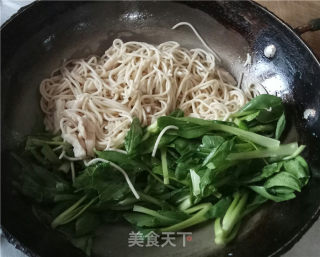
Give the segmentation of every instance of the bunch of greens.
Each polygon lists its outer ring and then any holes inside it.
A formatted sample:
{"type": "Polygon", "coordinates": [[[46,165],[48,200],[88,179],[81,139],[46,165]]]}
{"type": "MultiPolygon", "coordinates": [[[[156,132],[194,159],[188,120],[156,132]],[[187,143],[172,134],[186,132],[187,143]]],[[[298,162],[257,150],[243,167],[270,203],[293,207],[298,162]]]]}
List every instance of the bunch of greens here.
{"type": "Polygon", "coordinates": [[[252,100],[230,118],[229,122],[216,121],[185,117],[182,111],[177,110],[168,116],[161,117],[148,127],[142,127],[138,119],[134,119],[125,140],[123,149],[127,153],[115,151],[96,151],[97,162],[87,167],[80,161],[69,161],[64,158],[59,159],[58,153],[62,151],[71,155],[72,149],[58,137],[30,137],[27,142],[25,156],[33,160],[27,162],[17,157],[24,167],[21,177],[19,189],[26,195],[32,198],[43,206],[41,210],[52,227],[65,233],[72,242],[89,254],[95,229],[101,224],[125,219],[141,232],[179,231],[208,220],[214,220],[215,241],[218,245],[228,243],[236,236],[243,218],[267,201],[281,202],[291,199],[308,183],[309,177],[308,165],[300,155],[304,146],[299,147],[296,142],[282,145],[278,141],[285,127],[285,119],[283,105],[280,98],[269,95],[260,95],[252,100]],[[138,197],[135,197],[122,172],[128,176],[138,197]],[[70,175],[70,167],[75,169],[74,176],[70,175]]]}

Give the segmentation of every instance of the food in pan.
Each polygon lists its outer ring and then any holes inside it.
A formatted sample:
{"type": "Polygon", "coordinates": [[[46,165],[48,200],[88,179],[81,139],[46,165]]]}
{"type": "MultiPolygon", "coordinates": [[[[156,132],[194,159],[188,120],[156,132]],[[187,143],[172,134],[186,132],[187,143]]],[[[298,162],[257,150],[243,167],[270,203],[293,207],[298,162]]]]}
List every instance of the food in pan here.
{"type": "Polygon", "coordinates": [[[215,232],[215,244],[226,244],[235,238],[241,226],[241,221],[268,200],[279,202],[293,199],[309,181],[308,163],[299,155],[305,147],[296,143],[281,144],[279,140],[286,124],[284,108],[281,98],[263,93],[254,85],[245,86],[238,82],[225,70],[219,67],[220,56],[207,45],[190,23],[179,23],[174,28],[184,25],[192,28],[207,49],[185,49],[176,42],[168,41],[156,46],[143,42],[124,42],[117,38],[102,57],[94,56],[83,59],[67,61],[48,78],[43,80],[40,86],[41,100],[40,104],[45,116],[44,121],[47,132],[27,137],[24,154],[14,156],[24,167],[17,185],[21,192],[39,203],[34,209],[36,215],[53,228],[62,232],[77,246],[89,254],[95,229],[105,223],[125,220],[144,236],[151,232],[182,231],[197,224],[210,221],[215,232]]]}

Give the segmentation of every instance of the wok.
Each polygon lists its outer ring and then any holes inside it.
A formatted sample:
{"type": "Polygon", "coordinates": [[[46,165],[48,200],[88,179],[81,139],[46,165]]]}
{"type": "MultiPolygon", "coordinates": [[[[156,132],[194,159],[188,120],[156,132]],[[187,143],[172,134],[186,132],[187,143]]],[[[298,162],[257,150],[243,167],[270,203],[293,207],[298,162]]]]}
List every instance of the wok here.
{"type": "Polygon", "coordinates": [[[222,65],[229,70],[238,79],[248,52],[252,55],[253,61],[252,67],[245,77],[243,83],[260,82],[269,93],[281,96],[285,103],[289,119],[286,140],[295,140],[308,146],[304,154],[312,170],[312,178],[309,184],[294,200],[279,204],[269,203],[245,221],[236,240],[225,247],[218,247],[213,242],[213,224],[209,223],[193,228],[193,239],[187,247],[141,248],[128,248],[128,234],[131,229],[129,225],[121,223],[100,228],[95,241],[93,251],[94,256],[243,256],[277,256],[290,248],[314,222],[320,214],[320,66],[316,58],[299,37],[286,24],[254,2],[176,2],[36,2],[23,9],[2,27],[2,49],[1,69],[2,73],[1,116],[2,142],[1,157],[2,229],[8,239],[30,256],[60,257],[67,256],[83,256],[82,252],[75,248],[59,234],[42,224],[32,213],[32,203],[17,193],[12,184],[14,179],[19,171],[19,167],[9,153],[20,146],[26,136],[42,128],[42,115],[40,111],[38,87],[41,80],[49,76],[51,71],[60,65],[63,59],[85,57],[91,54],[100,54],[111,45],[114,38],[121,37],[124,41],[133,40],[143,41],[155,44],[170,40],[176,40],[186,47],[201,47],[200,42],[189,29],[183,28],[173,31],[169,29],[178,22],[185,21],[192,23],[209,44],[219,52],[223,60],[222,65]],[[274,58],[269,59],[264,56],[263,51],[268,44],[274,44],[277,50],[274,58]],[[312,109],[314,114],[304,118],[305,109],[312,109]]]}

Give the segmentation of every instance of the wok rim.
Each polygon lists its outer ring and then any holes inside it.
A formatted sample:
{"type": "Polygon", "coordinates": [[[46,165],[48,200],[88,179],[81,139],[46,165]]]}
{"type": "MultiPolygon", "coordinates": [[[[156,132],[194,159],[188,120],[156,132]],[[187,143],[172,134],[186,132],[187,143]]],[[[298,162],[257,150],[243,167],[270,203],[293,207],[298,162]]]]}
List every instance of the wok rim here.
{"type": "MultiPolygon", "coordinates": [[[[257,2],[250,0],[244,0],[249,3],[258,10],[262,10],[265,14],[269,16],[276,22],[284,26],[286,30],[290,32],[308,52],[312,57],[320,69],[320,58],[318,59],[314,52],[306,43],[301,36],[297,34],[291,26],[286,22],[267,9],[257,2]]],[[[272,257],[279,256],[289,251],[302,237],[320,217],[320,205],[319,205],[313,215],[305,225],[285,243],[278,249],[272,253],[267,257],[272,257]]],[[[1,230],[0,236],[1,235],[12,245],[17,249],[23,252],[26,256],[37,257],[40,256],[24,245],[24,243],[19,240],[9,232],[1,222],[0,226],[1,230]]],[[[0,30],[1,35],[6,27],[13,23],[18,16],[20,17],[28,10],[40,3],[45,2],[53,2],[49,0],[36,0],[31,3],[27,5],[22,7],[1,25],[0,30]]],[[[186,5],[186,2],[174,1],[167,1],[170,2],[178,3],[186,5]]]]}

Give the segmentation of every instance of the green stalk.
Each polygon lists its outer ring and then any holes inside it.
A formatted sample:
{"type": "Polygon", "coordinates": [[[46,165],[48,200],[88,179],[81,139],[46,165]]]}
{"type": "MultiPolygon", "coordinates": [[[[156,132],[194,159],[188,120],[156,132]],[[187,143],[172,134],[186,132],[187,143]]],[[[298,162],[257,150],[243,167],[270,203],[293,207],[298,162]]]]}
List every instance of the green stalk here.
{"type": "Polygon", "coordinates": [[[200,176],[192,169],[190,169],[190,176],[191,178],[193,191],[193,195],[196,196],[200,194],[201,193],[200,186],[200,176]]]}
{"type": "Polygon", "coordinates": [[[247,152],[232,153],[228,155],[227,159],[230,160],[242,160],[258,158],[276,157],[283,156],[292,155],[298,148],[298,146],[296,142],[294,143],[287,144],[285,145],[281,145],[277,147],[273,148],[264,149],[247,152]]]}
{"type": "Polygon", "coordinates": [[[87,196],[85,195],[74,204],[66,210],[59,215],[52,221],[51,226],[53,228],[55,228],[60,225],[66,224],[70,222],[75,219],[83,213],[87,208],[93,204],[93,203],[98,197],[95,198],[90,201],[90,202],[83,206],[80,206],[82,202],[86,200],[87,196]]]}
{"type": "Polygon", "coordinates": [[[88,197],[86,195],[81,198],[74,204],[71,206],[66,210],[56,217],[51,224],[51,227],[54,228],[55,228],[60,225],[66,223],[63,223],[65,219],[69,217],[70,213],[71,213],[75,210],[76,210],[79,205],[88,197]]]}
{"type": "Polygon", "coordinates": [[[221,223],[221,219],[219,218],[217,218],[214,223],[215,241],[216,244],[219,245],[225,244],[233,240],[237,234],[240,227],[240,223],[237,223],[233,229],[230,234],[225,234],[222,228],[221,223]]]}
{"type": "Polygon", "coordinates": [[[169,176],[167,164],[166,152],[166,148],[162,148],[160,149],[161,151],[161,159],[163,175],[163,181],[165,185],[169,184],[169,176]]]}
{"type": "Polygon", "coordinates": [[[193,213],[204,208],[210,207],[213,205],[210,203],[204,203],[197,205],[187,209],[183,212],[187,212],[185,213],[189,214],[193,213]]]}
{"type": "MultiPolygon", "coordinates": [[[[130,205],[134,204],[139,201],[139,200],[134,197],[128,197],[118,202],[119,205],[123,206],[130,205]]],[[[138,192],[139,196],[141,193],[142,192],[138,192]]]]}
{"type": "Polygon", "coordinates": [[[262,146],[269,148],[274,147],[276,147],[280,145],[280,141],[267,137],[251,132],[247,131],[237,128],[222,124],[212,124],[213,131],[214,130],[216,130],[226,132],[238,136],[262,146]]]}
{"type": "Polygon", "coordinates": [[[52,145],[59,146],[64,144],[64,142],[62,141],[51,141],[43,140],[35,138],[30,138],[29,140],[34,144],[40,146],[45,145],[43,144],[52,145]]]}
{"type": "Polygon", "coordinates": [[[203,205],[201,210],[199,211],[194,215],[188,219],[174,225],[168,227],[162,228],[158,231],[163,232],[171,232],[180,231],[184,229],[199,223],[201,223],[207,220],[209,218],[205,217],[205,215],[208,211],[212,205],[209,203],[203,205]]]}
{"type": "Polygon", "coordinates": [[[30,151],[32,155],[33,155],[35,159],[43,165],[45,166],[47,163],[46,161],[36,150],[32,149],[30,151]]]}
{"type": "Polygon", "coordinates": [[[149,138],[150,137],[150,133],[148,130],[143,136],[141,140],[141,142],[143,142],[149,138]]]}
{"type": "Polygon", "coordinates": [[[150,124],[147,128],[147,133],[150,132],[148,133],[154,134],[158,132],[158,130],[159,130],[157,121],[153,122],[155,123],[150,124]]]}
{"type": "Polygon", "coordinates": [[[48,160],[52,163],[58,163],[60,162],[58,157],[54,152],[49,145],[46,144],[45,143],[41,149],[41,152],[47,160],[48,160]]]}
{"type": "Polygon", "coordinates": [[[172,209],[174,208],[174,207],[167,203],[168,202],[162,201],[149,195],[147,195],[143,193],[140,191],[138,191],[138,193],[141,198],[141,200],[151,203],[158,206],[162,208],[165,207],[172,209]]]}
{"type": "Polygon", "coordinates": [[[178,209],[181,210],[185,210],[191,207],[192,205],[192,201],[190,196],[186,197],[178,206],[178,209]]]}
{"type": "MultiPolygon", "coordinates": [[[[163,180],[161,180],[158,176],[148,169],[147,172],[148,170],[148,172],[154,179],[163,184],[163,180]]],[[[164,184],[164,186],[172,190],[176,189],[174,188],[176,187],[172,187],[174,186],[164,184]]]]}
{"type": "Polygon", "coordinates": [[[228,234],[229,234],[235,225],[240,219],[241,218],[241,214],[246,204],[248,196],[248,192],[241,195],[239,192],[235,192],[235,197],[232,203],[228,209],[223,219],[222,224],[222,229],[228,234]]]}
{"type": "Polygon", "coordinates": [[[221,222],[221,218],[216,218],[215,222],[214,223],[214,228],[215,238],[215,242],[218,244],[222,244],[223,242],[223,233],[224,233],[222,229],[221,222]]]}
{"type": "Polygon", "coordinates": [[[296,157],[304,150],[306,146],[304,145],[300,145],[302,146],[299,146],[297,150],[291,155],[284,158],[282,159],[284,160],[288,160],[292,159],[296,157]]]}
{"type": "Polygon", "coordinates": [[[174,219],[172,219],[168,217],[164,216],[160,214],[156,211],[146,208],[142,206],[136,205],[134,205],[133,211],[142,213],[147,214],[154,217],[158,218],[165,221],[172,222],[177,221],[174,219]]]}
{"type": "MultiPolygon", "coordinates": [[[[189,183],[184,179],[185,180],[180,180],[174,177],[174,175],[172,176],[167,177],[171,180],[172,180],[180,184],[185,186],[189,186],[189,183]]],[[[167,186],[171,186],[169,185],[164,185],[167,186]]],[[[176,189],[175,187],[174,189],[176,189]]]]}
{"type": "Polygon", "coordinates": [[[258,125],[249,129],[251,132],[255,132],[256,134],[256,132],[265,131],[273,131],[275,129],[273,125],[272,125],[266,124],[268,125],[258,125]]]}
{"type": "Polygon", "coordinates": [[[240,226],[240,221],[244,215],[242,214],[245,210],[246,204],[248,198],[248,194],[247,192],[242,194],[239,192],[234,193],[234,198],[226,213],[221,222],[221,218],[217,218],[215,221],[214,225],[215,235],[215,243],[218,244],[223,244],[227,243],[233,239],[236,236],[240,226]]]}
{"type": "Polygon", "coordinates": [[[59,142],[63,142],[63,140],[61,136],[62,135],[59,135],[54,137],[53,136],[52,141],[59,142]]]}

